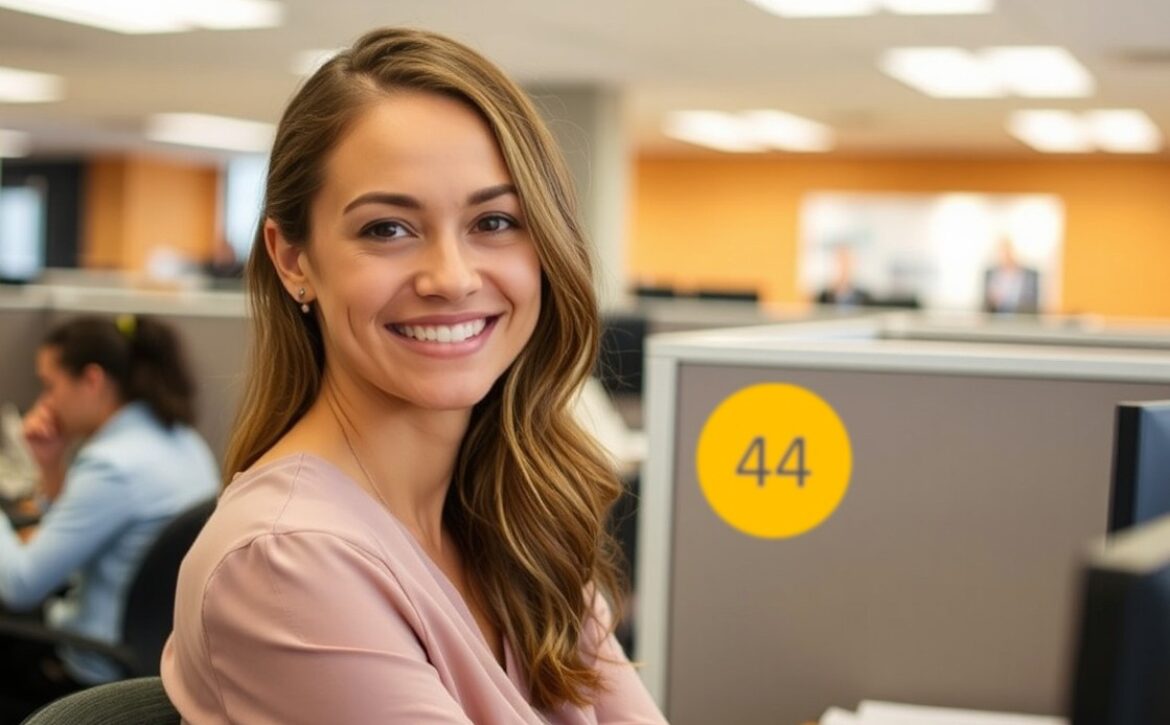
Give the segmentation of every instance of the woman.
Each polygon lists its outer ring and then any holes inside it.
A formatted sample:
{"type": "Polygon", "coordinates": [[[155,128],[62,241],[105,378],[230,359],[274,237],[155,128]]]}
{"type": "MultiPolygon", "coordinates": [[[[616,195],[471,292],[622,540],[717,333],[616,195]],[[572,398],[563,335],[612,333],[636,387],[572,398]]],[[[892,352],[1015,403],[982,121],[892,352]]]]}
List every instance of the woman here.
{"type": "Polygon", "coordinates": [[[279,125],[269,167],[265,214],[247,269],[256,338],[243,407],[230,447],[226,471],[237,473],[181,570],[174,630],[163,659],[163,684],[185,719],[194,723],[413,723],[662,722],[660,715],[612,636],[610,608],[618,590],[605,518],[620,486],[606,459],[570,418],[570,403],[592,366],[599,331],[589,261],[562,161],[530,102],[498,69],[464,46],[430,33],[389,29],[371,32],[322,67],[293,98],[279,125]]]}
{"type": "MultiPolygon", "coordinates": [[[[6,517],[0,517],[0,599],[9,610],[27,610],[41,603],[46,596],[72,581],[75,585],[65,598],[52,600],[45,612],[50,626],[114,644],[119,642],[127,588],[148,548],[166,523],[191,506],[216,495],[220,470],[205,442],[192,428],[194,388],[173,330],[149,317],[122,316],[116,320],[88,316],[66,322],[49,333],[36,355],[36,369],[43,393],[25,417],[25,436],[41,472],[41,488],[51,504],[27,544],[14,532],[6,517]],[[79,444],[70,461],[66,453],[79,444]]],[[[0,655],[4,665],[5,718],[13,717],[12,696],[34,706],[79,687],[113,680],[123,674],[113,661],[92,652],[65,647],[55,651],[50,645],[27,648],[5,640],[0,655]]]]}

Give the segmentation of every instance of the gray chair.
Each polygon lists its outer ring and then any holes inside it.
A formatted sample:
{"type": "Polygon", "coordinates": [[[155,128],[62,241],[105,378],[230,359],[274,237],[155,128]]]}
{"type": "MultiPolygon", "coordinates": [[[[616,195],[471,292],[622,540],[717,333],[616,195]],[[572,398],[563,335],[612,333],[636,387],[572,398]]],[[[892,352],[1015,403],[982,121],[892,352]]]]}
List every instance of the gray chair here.
{"type": "Polygon", "coordinates": [[[130,585],[123,618],[122,640],[115,645],[51,627],[24,617],[0,617],[0,635],[24,640],[71,646],[104,655],[122,667],[124,677],[146,677],[158,674],[160,657],[166,640],[172,628],[175,593],[180,563],[215,507],[215,498],[190,507],[166,525],[148,550],[130,585]]]}
{"type": "Polygon", "coordinates": [[[45,706],[25,719],[22,725],[178,725],[181,721],[180,715],[166,696],[160,677],[141,677],[101,685],[82,690],[59,699],[45,706]]]}

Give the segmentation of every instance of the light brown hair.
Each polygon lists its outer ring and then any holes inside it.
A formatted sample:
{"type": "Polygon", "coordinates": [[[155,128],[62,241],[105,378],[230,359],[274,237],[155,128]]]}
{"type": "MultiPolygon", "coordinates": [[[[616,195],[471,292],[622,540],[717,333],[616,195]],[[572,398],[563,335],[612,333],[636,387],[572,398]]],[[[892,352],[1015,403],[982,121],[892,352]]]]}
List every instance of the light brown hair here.
{"type": "MultiPolygon", "coordinates": [[[[601,685],[591,652],[582,652],[582,639],[593,613],[592,597],[603,597],[617,617],[620,613],[616,547],[604,524],[621,486],[607,458],[573,420],[570,406],[596,360],[599,324],[589,251],[579,222],[575,198],[559,150],[526,95],[498,69],[471,49],[447,38],[420,30],[382,29],[368,33],[317,71],[292,99],[278,127],[268,173],[264,211],[290,243],[309,244],[309,204],[322,185],[326,158],[359,114],[372,103],[399,89],[439,93],[462,101],[478,112],[494,135],[518,193],[542,269],[542,304],[534,334],[512,365],[475,408],[458,457],[443,519],[460,545],[477,592],[525,666],[532,704],[547,709],[563,703],[586,704],[601,685]]],[[[266,253],[261,223],[247,268],[254,335],[247,386],[227,455],[226,476],[248,468],[306,412],[318,394],[325,354],[316,317],[299,313],[266,253]]]]}

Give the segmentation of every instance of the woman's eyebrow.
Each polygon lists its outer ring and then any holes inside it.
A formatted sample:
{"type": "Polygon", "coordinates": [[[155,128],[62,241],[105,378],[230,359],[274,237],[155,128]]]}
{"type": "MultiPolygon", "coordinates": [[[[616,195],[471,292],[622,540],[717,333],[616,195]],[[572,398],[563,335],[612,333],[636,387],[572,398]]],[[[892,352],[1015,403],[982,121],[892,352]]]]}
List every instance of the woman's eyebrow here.
{"type": "Polygon", "coordinates": [[[419,210],[424,207],[418,199],[405,194],[385,192],[369,192],[359,196],[347,204],[343,210],[343,215],[360,206],[367,204],[379,204],[390,205],[419,210]]]}
{"type": "MultiPolygon", "coordinates": [[[[395,206],[417,210],[422,210],[424,206],[421,201],[409,195],[398,193],[374,191],[362,194],[347,204],[343,210],[343,214],[347,213],[360,206],[368,204],[379,204],[395,206]]],[[[468,198],[467,202],[469,206],[481,204],[508,194],[517,195],[514,184],[506,183],[485,188],[472,193],[468,198]]]]}
{"type": "Polygon", "coordinates": [[[468,205],[478,205],[507,194],[518,195],[514,185],[510,183],[506,183],[485,188],[471,194],[468,198],[468,205]]]}

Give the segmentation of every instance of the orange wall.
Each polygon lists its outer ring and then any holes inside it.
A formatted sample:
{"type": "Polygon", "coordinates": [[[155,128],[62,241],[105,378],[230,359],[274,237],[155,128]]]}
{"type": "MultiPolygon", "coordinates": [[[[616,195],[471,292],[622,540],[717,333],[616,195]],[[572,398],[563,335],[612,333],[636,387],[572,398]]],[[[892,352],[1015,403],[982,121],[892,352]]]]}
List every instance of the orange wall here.
{"type": "Polygon", "coordinates": [[[1003,160],[963,159],[818,159],[770,158],[639,159],[635,166],[627,265],[632,282],[680,287],[758,287],[766,302],[803,302],[796,285],[798,210],[804,193],[815,191],[1054,193],[1064,199],[1066,219],[1063,280],[1063,311],[1116,315],[1170,317],[1170,161],[1145,159],[1003,160]]]}
{"type": "Polygon", "coordinates": [[[204,261],[209,255],[216,237],[218,171],[215,167],[185,164],[142,157],[129,156],[97,159],[89,162],[82,253],[83,266],[142,270],[155,247],[168,247],[194,262],[204,261]]]}

